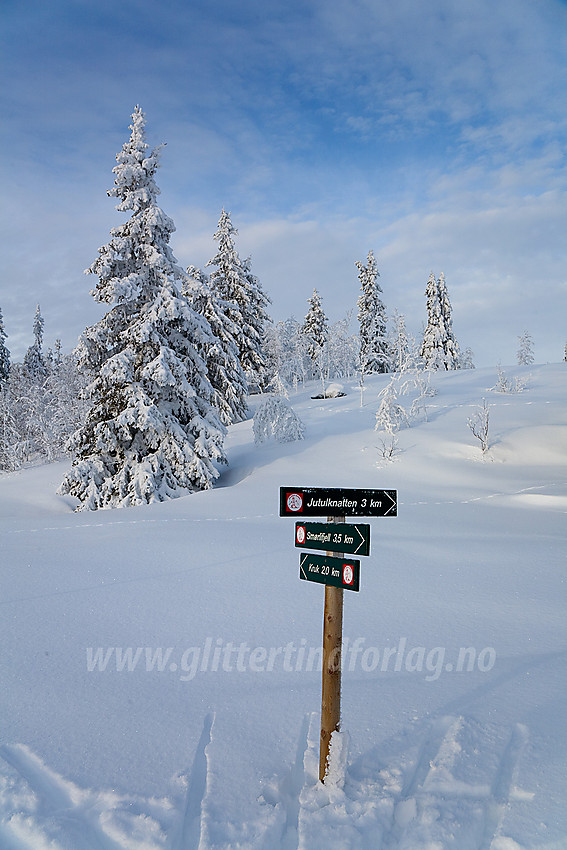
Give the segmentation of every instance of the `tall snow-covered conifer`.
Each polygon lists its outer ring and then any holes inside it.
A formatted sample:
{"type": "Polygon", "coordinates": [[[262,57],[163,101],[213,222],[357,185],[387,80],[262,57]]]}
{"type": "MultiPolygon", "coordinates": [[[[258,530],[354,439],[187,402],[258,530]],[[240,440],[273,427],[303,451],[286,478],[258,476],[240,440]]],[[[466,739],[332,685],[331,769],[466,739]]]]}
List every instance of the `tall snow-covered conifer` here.
{"type": "Polygon", "coordinates": [[[10,352],[4,343],[8,335],[5,332],[2,311],[0,307],[0,391],[3,385],[7,382],[10,371],[10,352]]]}
{"type": "Polygon", "coordinates": [[[459,369],[461,360],[459,346],[455,337],[453,329],[452,316],[452,308],[445,280],[444,273],[441,273],[437,283],[439,298],[445,331],[445,368],[449,370],[459,369]]]}
{"type": "Polygon", "coordinates": [[[329,335],[328,328],[328,320],[324,312],[322,305],[322,300],[316,288],[314,288],[312,296],[308,299],[309,309],[302,327],[302,333],[308,340],[308,353],[314,365],[314,366],[324,347],[329,335]]]}
{"type": "Polygon", "coordinates": [[[212,339],[203,339],[196,344],[206,364],[209,378],[213,389],[213,405],[217,410],[222,422],[227,425],[244,420],[247,414],[247,382],[239,358],[238,348],[235,341],[236,327],[230,316],[230,305],[219,296],[209,285],[209,281],[205,273],[191,265],[187,270],[188,277],[183,286],[183,292],[193,309],[207,321],[212,333],[212,339]]]}
{"type": "Polygon", "coordinates": [[[48,369],[43,351],[44,320],[41,314],[40,306],[38,303],[35,314],[33,326],[34,342],[28,349],[24,358],[23,365],[24,371],[28,377],[35,381],[38,381],[46,377],[48,373],[48,369]]]}
{"type": "Polygon", "coordinates": [[[247,376],[249,385],[262,388],[270,377],[267,371],[267,358],[264,346],[267,328],[273,323],[267,309],[272,300],[264,291],[258,277],[252,273],[252,267],[251,256],[242,261],[245,279],[247,283],[247,300],[244,311],[247,316],[246,323],[252,328],[254,335],[254,345],[250,346],[248,350],[241,355],[243,367],[247,376]]]}
{"type": "Polygon", "coordinates": [[[378,282],[379,274],[376,261],[372,250],[368,253],[366,266],[360,261],[355,262],[359,272],[358,277],[361,284],[361,294],[358,299],[358,318],[360,325],[360,366],[362,375],[374,373],[384,373],[389,371],[389,348],[386,333],[387,324],[385,307],[380,297],[382,290],[378,282]]]}
{"type": "Polygon", "coordinates": [[[230,214],[223,209],[221,213],[217,230],[213,237],[218,243],[218,249],[216,254],[206,265],[216,267],[210,277],[210,286],[220,298],[229,305],[228,315],[234,325],[240,362],[249,384],[261,383],[266,359],[263,349],[264,327],[269,318],[265,308],[270,301],[263,291],[257,278],[252,274],[250,259],[242,261],[235,246],[234,235],[238,232],[232,224],[230,214]]]}
{"type": "Polygon", "coordinates": [[[197,343],[211,334],[205,319],[196,314],[180,291],[185,277],[168,244],[175,225],[157,205],[158,188],[154,180],[160,148],[150,149],[145,140],[145,116],[138,106],[132,115],[131,136],[117,156],[114,186],[107,194],[118,199],[117,210],[132,213],[127,223],[111,230],[111,240],[99,250],[99,256],[86,272],[99,276],[92,294],[96,301],[112,305],[110,311],[96,324],[86,330],[77,347],[80,368],[93,378],[88,390],[90,407],[85,424],[74,434],[71,445],[76,457],[58,492],[79,498],[79,509],[95,509],[148,503],[211,487],[218,473],[214,462],[225,462],[223,442],[225,429],[212,406],[213,392],[197,343]]]}
{"type": "Polygon", "coordinates": [[[459,348],[452,329],[452,312],[448,292],[443,273],[437,281],[431,272],[425,291],[428,317],[428,321],[420,351],[420,355],[425,362],[427,368],[451,370],[460,368],[460,359],[459,348]]]}

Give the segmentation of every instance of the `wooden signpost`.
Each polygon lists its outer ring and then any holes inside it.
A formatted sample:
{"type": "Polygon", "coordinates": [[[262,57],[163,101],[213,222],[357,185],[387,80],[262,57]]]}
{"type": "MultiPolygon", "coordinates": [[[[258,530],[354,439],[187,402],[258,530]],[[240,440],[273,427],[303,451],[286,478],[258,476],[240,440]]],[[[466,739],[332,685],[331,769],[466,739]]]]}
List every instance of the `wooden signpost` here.
{"type": "Polygon", "coordinates": [[[341,705],[341,674],[343,595],[344,588],[359,591],[360,579],[360,562],[346,556],[347,554],[370,555],[370,526],[360,524],[345,524],[346,516],[384,517],[397,515],[397,491],[325,488],[280,487],[280,516],[300,517],[295,528],[295,546],[326,550],[326,556],[316,556],[305,553],[300,553],[300,579],[326,584],[323,623],[323,651],[319,780],[324,783],[328,764],[329,749],[332,733],[339,730],[341,705]],[[322,516],[327,514],[327,524],[304,522],[303,517],[322,516]]]}

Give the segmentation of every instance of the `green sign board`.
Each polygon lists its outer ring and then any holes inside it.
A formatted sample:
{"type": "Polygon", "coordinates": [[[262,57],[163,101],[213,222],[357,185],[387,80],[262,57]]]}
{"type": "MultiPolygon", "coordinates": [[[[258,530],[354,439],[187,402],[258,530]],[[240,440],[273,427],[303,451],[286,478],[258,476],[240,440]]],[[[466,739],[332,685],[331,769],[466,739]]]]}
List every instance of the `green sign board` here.
{"type": "Polygon", "coordinates": [[[353,523],[344,524],[340,523],[295,522],[295,546],[305,548],[366,556],[370,555],[370,528],[369,524],[353,523]]]}
{"type": "Polygon", "coordinates": [[[300,558],[300,579],[355,591],[359,591],[360,579],[360,561],[347,558],[340,558],[301,553],[300,558]]]}

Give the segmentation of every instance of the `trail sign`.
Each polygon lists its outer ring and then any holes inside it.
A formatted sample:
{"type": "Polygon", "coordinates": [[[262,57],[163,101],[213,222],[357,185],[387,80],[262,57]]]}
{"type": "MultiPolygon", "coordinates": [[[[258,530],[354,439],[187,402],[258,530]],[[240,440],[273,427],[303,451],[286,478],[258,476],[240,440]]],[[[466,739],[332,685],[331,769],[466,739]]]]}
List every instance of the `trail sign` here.
{"type": "Polygon", "coordinates": [[[368,556],[370,552],[370,525],[358,523],[357,524],[300,522],[296,522],[295,531],[295,546],[305,548],[328,551],[333,551],[363,556],[368,556]]]}
{"type": "Polygon", "coordinates": [[[360,561],[349,558],[346,554],[369,554],[369,525],[345,523],[345,517],[376,517],[397,516],[397,490],[384,490],[295,487],[280,487],[280,516],[297,518],[295,530],[295,545],[327,550],[325,557],[302,552],[300,556],[300,579],[325,584],[325,599],[323,617],[321,717],[319,763],[319,780],[324,783],[327,776],[329,751],[332,734],[340,728],[341,712],[341,671],[343,600],[343,589],[359,591],[360,579],[360,561]],[[327,516],[327,524],[306,522],[304,518],[327,516]]]}
{"type": "Polygon", "coordinates": [[[343,589],[359,591],[360,577],[360,561],[352,559],[313,555],[306,553],[300,553],[300,579],[311,581],[343,589]]]}
{"type": "Polygon", "coordinates": [[[348,489],[328,488],[293,487],[280,487],[280,516],[363,516],[376,517],[397,516],[397,490],[348,489]]]}

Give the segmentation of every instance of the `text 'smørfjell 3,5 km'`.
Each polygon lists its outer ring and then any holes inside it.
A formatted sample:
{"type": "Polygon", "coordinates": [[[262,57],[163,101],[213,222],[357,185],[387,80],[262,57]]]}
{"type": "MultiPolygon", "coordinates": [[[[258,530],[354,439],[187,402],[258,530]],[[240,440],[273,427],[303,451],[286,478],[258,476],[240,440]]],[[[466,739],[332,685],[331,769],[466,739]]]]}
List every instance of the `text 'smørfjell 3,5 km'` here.
{"type": "Polygon", "coordinates": [[[359,523],[346,524],[338,523],[320,523],[297,521],[295,527],[295,546],[304,548],[327,551],[333,551],[355,555],[366,556],[370,555],[370,525],[359,523]]]}

